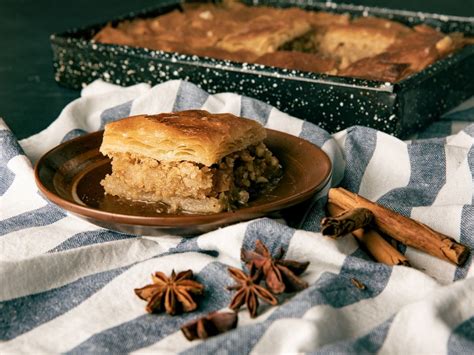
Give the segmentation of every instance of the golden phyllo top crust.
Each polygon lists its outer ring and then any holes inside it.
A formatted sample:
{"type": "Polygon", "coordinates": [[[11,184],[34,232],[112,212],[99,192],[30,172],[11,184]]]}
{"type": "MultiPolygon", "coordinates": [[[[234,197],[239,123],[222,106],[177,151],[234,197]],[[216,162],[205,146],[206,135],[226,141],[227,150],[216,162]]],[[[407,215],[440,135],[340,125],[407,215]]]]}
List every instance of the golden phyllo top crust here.
{"type": "Polygon", "coordinates": [[[189,110],[171,113],[163,113],[155,115],[142,115],[134,116],[110,123],[105,126],[103,141],[99,151],[105,155],[112,156],[116,153],[126,153],[148,157],[160,161],[188,161],[210,166],[228,154],[239,151],[262,141],[266,136],[266,132],[263,126],[255,121],[227,113],[219,114],[212,114],[203,110],[189,110]]]}

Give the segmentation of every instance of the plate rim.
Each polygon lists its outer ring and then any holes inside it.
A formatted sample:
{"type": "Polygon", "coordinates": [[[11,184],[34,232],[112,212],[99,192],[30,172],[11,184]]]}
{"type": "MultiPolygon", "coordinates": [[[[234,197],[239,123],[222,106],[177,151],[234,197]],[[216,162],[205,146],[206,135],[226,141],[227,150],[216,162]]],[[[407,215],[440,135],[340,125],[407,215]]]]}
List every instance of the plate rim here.
{"type": "Polygon", "coordinates": [[[286,136],[303,141],[307,145],[320,152],[323,160],[329,166],[320,183],[314,184],[307,188],[294,194],[282,198],[272,202],[268,202],[260,205],[240,208],[236,210],[209,214],[188,214],[157,216],[146,216],[132,215],[110,212],[99,209],[67,200],[50,190],[44,185],[39,176],[39,171],[42,164],[48,157],[52,153],[63,148],[64,146],[72,144],[79,140],[85,139],[89,136],[103,134],[104,130],[94,131],[61,143],[49,150],[40,157],[35,164],[34,169],[35,182],[38,188],[45,198],[60,207],[79,216],[107,222],[111,222],[124,224],[132,226],[163,227],[161,228],[185,227],[189,225],[199,225],[203,224],[216,223],[221,220],[228,220],[239,215],[260,214],[261,216],[293,206],[305,200],[325,187],[329,181],[332,175],[333,169],[332,163],[328,155],[318,146],[303,138],[284,132],[264,127],[266,130],[278,135],[286,136]],[[273,206],[276,202],[277,206],[273,206]]]}

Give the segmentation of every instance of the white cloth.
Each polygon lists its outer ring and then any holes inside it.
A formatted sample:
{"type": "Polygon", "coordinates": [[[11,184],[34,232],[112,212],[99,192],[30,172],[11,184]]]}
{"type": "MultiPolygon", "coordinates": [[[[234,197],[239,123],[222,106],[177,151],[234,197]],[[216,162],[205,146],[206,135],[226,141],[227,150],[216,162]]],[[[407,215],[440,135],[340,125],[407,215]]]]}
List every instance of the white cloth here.
{"type": "MultiPolygon", "coordinates": [[[[19,143],[5,125],[0,126],[0,353],[129,353],[174,352],[213,353],[247,353],[266,354],[308,352],[341,353],[389,353],[436,354],[473,352],[474,346],[474,273],[470,258],[464,267],[457,267],[411,248],[403,250],[414,267],[389,267],[370,260],[350,236],[335,241],[319,234],[319,220],[323,216],[324,190],[297,229],[290,227],[283,222],[264,218],[234,225],[192,238],[132,236],[102,229],[71,215],[42,198],[36,189],[31,162],[62,141],[103,127],[107,122],[130,115],[196,108],[205,108],[213,112],[230,112],[259,120],[268,127],[298,135],[322,147],[330,157],[334,167],[332,185],[338,184],[422,222],[472,247],[474,233],[473,202],[474,140],[474,102],[453,111],[447,118],[464,120],[463,130],[451,136],[451,123],[445,137],[404,142],[386,134],[365,127],[353,127],[331,135],[312,124],[289,116],[261,102],[229,93],[210,95],[186,81],[171,81],[152,87],[144,84],[123,88],[98,81],[83,89],[81,98],[68,105],[49,128],[19,143]],[[241,267],[240,247],[253,248],[256,239],[262,240],[275,253],[282,247],[287,250],[285,258],[310,261],[310,267],[301,277],[309,283],[308,289],[280,299],[280,306],[262,307],[257,318],[251,319],[245,307],[240,311],[238,328],[206,341],[188,342],[178,329],[183,323],[212,311],[226,308],[233,294],[223,287],[233,283],[226,270],[228,266],[241,267]],[[175,316],[146,314],[143,301],[134,296],[133,289],[150,283],[150,273],[159,270],[168,272],[191,269],[207,289],[196,312],[175,316]],[[367,287],[361,291],[350,282],[353,276],[367,287]]],[[[432,127],[426,132],[437,133],[432,127]]]]}

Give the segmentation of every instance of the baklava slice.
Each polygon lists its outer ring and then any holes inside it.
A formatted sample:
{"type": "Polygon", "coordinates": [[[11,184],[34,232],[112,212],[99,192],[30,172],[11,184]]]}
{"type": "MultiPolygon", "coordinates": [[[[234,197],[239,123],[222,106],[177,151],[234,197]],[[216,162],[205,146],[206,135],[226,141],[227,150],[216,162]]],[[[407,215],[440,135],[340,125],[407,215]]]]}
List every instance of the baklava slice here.
{"type": "Polygon", "coordinates": [[[111,158],[112,172],[101,181],[105,193],[134,201],[155,202],[166,204],[169,212],[214,213],[233,210],[243,205],[263,191],[267,191],[275,186],[282,174],[282,168],[277,158],[268,150],[263,141],[266,137],[266,130],[258,122],[228,114],[214,114],[201,110],[189,110],[179,112],[154,115],[143,115],[126,118],[106,125],[100,151],[111,158]]]}
{"type": "MultiPolygon", "coordinates": [[[[255,15],[248,21],[244,21],[240,22],[240,26],[224,36],[217,44],[218,48],[225,50],[229,52],[246,51],[251,52],[258,56],[277,51],[283,45],[307,34],[312,30],[309,22],[303,18],[296,15],[294,11],[290,12],[268,7],[263,7],[255,10],[255,15]]],[[[303,11],[295,9],[299,15],[303,11]]]]}

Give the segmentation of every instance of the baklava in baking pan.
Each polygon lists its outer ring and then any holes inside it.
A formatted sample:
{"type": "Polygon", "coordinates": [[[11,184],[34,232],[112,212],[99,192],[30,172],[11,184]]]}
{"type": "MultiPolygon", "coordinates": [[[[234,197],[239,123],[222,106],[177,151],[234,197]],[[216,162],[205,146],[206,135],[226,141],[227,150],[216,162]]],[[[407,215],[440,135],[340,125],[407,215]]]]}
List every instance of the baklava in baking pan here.
{"type": "Polygon", "coordinates": [[[397,82],[418,71],[473,41],[458,32],[445,34],[427,25],[407,26],[398,22],[369,16],[352,18],[347,14],[336,14],[320,11],[307,11],[296,7],[282,8],[263,6],[249,6],[236,2],[225,2],[220,4],[183,4],[182,11],[178,10],[152,18],[123,21],[114,26],[110,24],[99,31],[93,39],[97,42],[147,48],[244,62],[257,63],[291,69],[382,81],[397,82]]]}

